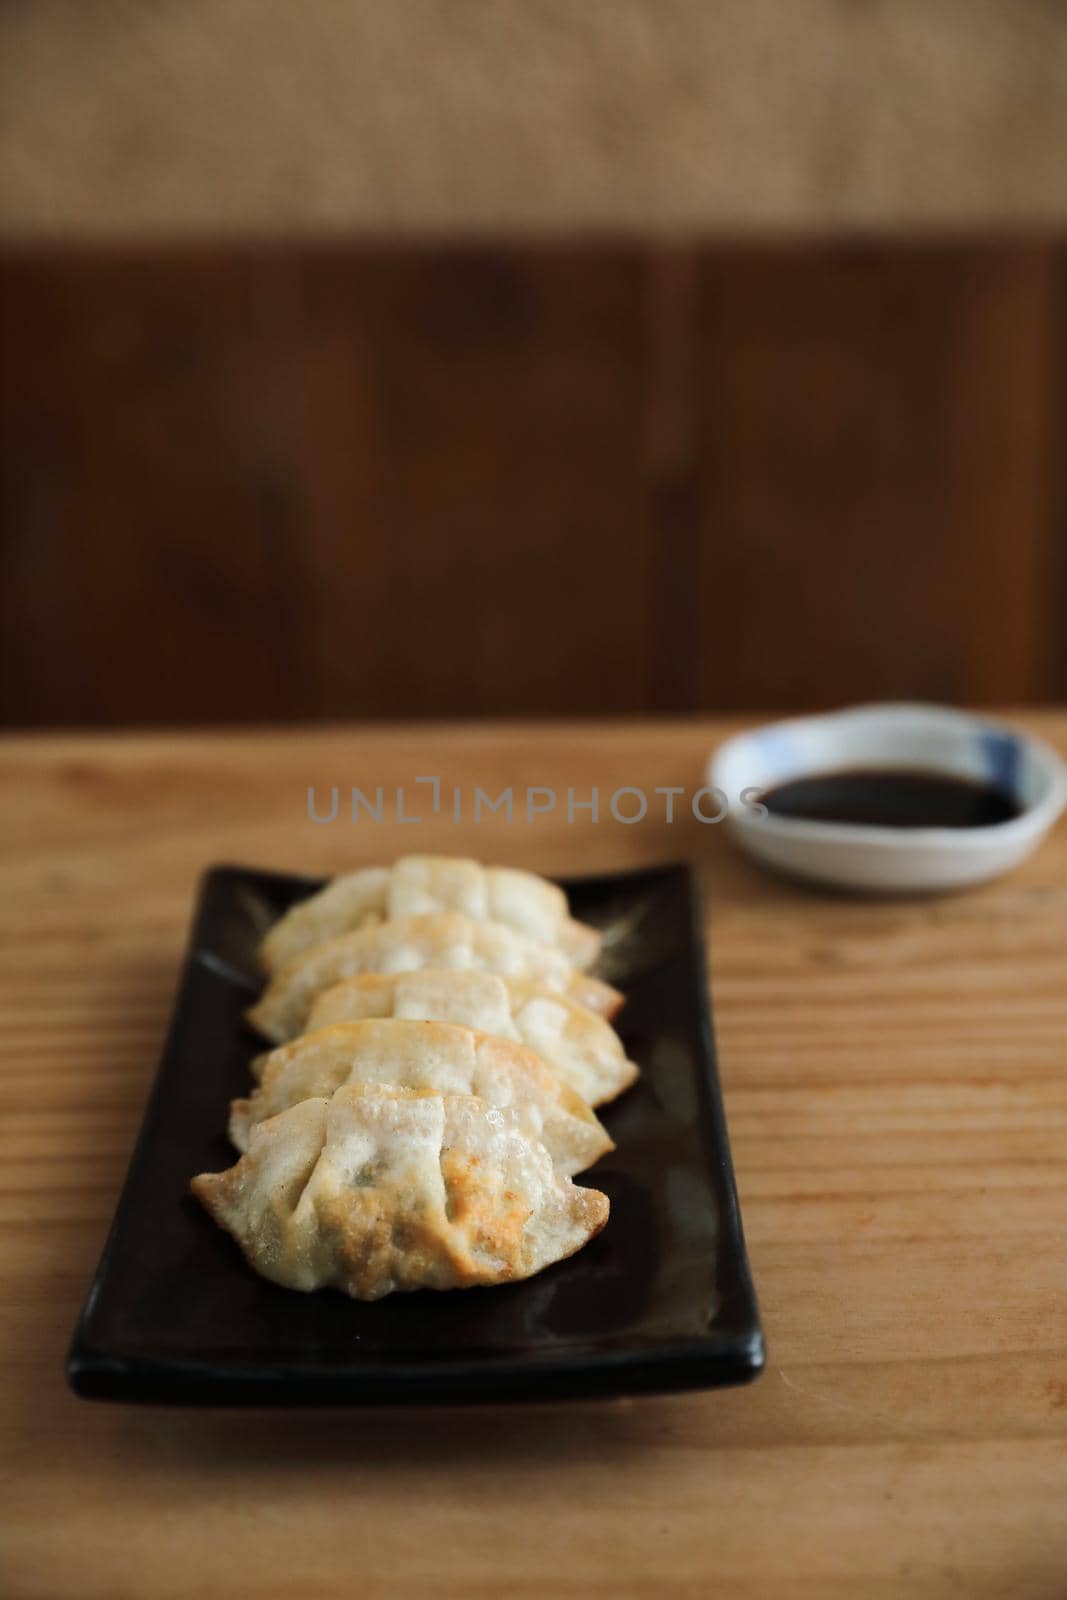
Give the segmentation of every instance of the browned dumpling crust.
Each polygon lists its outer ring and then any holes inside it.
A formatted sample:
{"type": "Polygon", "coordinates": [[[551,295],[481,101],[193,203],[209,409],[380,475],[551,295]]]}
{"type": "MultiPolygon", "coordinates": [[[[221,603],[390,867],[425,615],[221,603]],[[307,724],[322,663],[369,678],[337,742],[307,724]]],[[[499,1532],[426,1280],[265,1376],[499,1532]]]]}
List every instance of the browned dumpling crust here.
{"type": "Polygon", "coordinates": [[[259,1123],[307,1098],[333,1095],[340,1086],[359,1083],[476,1095],[489,1105],[513,1113],[517,1126],[544,1144],[560,1171],[570,1176],[590,1166],[614,1145],[588,1104],[556,1078],[536,1053],[517,1043],[452,1023],[389,1019],[335,1024],[306,1034],[268,1054],[260,1083],[250,1097],[233,1100],[229,1128],[231,1140],[239,1150],[247,1150],[253,1128],[259,1123]]]}
{"type": "Polygon", "coordinates": [[[472,1096],[429,1093],[366,1084],[341,1088],[330,1098],[307,1099],[252,1129],[249,1151],[228,1172],[196,1176],[190,1187],[218,1223],[233,1235],[253,1269],[275,1283],[304,1292],[332,1286],[358,1299],[375,1300],[392,1292],[499,1284],[527,1277],[578,1250],[605,1225],[609,1207],[604,1194],[576,1186],[558,1171],[544,1145],[521,1131],[505,1113],[472,1096]]]}
{"type": "Polygon", "coordinates": [[[500,977],[487,972],[424,969],[400,974],[370,974],[344,980],[319,995],[308,1012],[307,1031],[339,1023],[384,1018],[453,1022],[520,1042],[538,1053],[553,1073],[592,1106],[604,1104],[623,1092],[638,1076],[638,1067],[626,1057],[620,1037],[604,1019],[560,993],[533,981],[500,977]]]}
{"type": "Polygon", "coordinates": [[[273,975],[260,1001],[247,1012],[249,1022],[271,1042],[282,1043],[303,1031],[313,1002],[326,989],[345,978],[376,972],[391,974],[430,967],[464,971],[487,971],[497,975],[533,981],[607,1017],[616,1014],[623,997],[608,985],[577,970],[560,949],[539,942],[502,924],[474,920],[460,911],[405,917],[360,929],[307,950],[273,975]]]}
{"type": "Polygon", "coordinates": [[[599,954],[601,939],[595,930],[572,919],[563,890],[533,873],[509,867],[486,867],[471,859],[414,854],[400,859],[390,867],[371,867],[338,877],[318,893],[292,907],[267,934],[260,947],[260,959],[267,973],[275,972],[315,946],[374,923],[450,911],[460,912],[473,920],[498,923],[563,952],[574,966],[589,967],[599,954]]]}

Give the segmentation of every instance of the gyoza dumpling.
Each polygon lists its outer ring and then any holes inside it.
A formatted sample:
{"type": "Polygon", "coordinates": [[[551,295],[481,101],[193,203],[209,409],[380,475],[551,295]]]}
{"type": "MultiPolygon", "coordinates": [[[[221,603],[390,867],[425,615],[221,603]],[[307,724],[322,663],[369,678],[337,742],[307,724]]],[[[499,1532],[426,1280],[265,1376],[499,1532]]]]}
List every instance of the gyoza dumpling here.
{"type": "Polygon", "coordinates": [[[396,975],[374,974],[344,980],[322,993],[312,1005],[306,1024],[308,1032],[332,1024],[380,1017],[453,1022],[521,1042],[539,1054],[551,1070],[591,1105],[600,1105],[616,1097],[636,1079],[639,1068],[627,1059],[620,1038],[604,1019],[563,995],[532,982],[500,977],[484,972],[425,969],[396,975]]]}
{"type": "Polygon", "coordinates": [[[363,1085],[339,1089],[331,1098],[308,1099],[253,1129],[250,1151],[226,1172],[196,1176],[190,1187],[216,1221],[234,1237],[254,1270],[277,1284],[306,1292],[331,1285],[358,1299],[375,1300],[391,1292],[495,1284],[524,1278],[576,1251],[603,1227],[610,1207],[602,1192],[578,1187],[557,1172],[545,1147],[518,1130],[507,1113],[468,1096],[430,1094],[363,1085]]]}
{"type": "Polygon", "coordinates": [[[517,1126],[544,1144],[560,1171],[570,1176],[592,1165],[614,1145],[588,1104],[552,1074],[538,1055],[520,1044],[453,1023],[391,1019],[341,1023],[305,1034],[267,1055],[260,1084],[249,1097],[232,1101],[229,1131],[232,1142],[241,1151],[247,1150],[252,1127],[304,1099],[331,1095],[344,1084],[375,1083],[413,1089],[476,1095],[491,1106],[514,1111],[517,1126]]]}
{"type": "Polygon", "coordinates": [[[265,971],[273,972],[313,947],[370,923],[456,910],[477,921],[490,921],[506,925],[542,943],[560,948],[574,965],[587,968],[598,956],[601,941],[598,932],[572,919],[563,890],[534,874],[514,868],[486,867],[465,858],[414,855],[399,859],[392,867],[365,868],[334,879],[327,887],[291,908],[266,935],[259,952],[265,971]]]}
{"type": "Polygon", "coordinates": [[[279,1044],[302,1032],[312,1001],[325,989],[344,978],[374,972],[393,973],[429,967],[484,971],[538,981],[603,1015],[614,1015],[623,997],[606,984],[577,971],[559,949],[539,943],[501,924],[476,921],[457,911],[404,918],[357,930],[309,950],[274,974],[258,1004],[247,1011],[248,1020],[267,1038],[279,1044]]]}

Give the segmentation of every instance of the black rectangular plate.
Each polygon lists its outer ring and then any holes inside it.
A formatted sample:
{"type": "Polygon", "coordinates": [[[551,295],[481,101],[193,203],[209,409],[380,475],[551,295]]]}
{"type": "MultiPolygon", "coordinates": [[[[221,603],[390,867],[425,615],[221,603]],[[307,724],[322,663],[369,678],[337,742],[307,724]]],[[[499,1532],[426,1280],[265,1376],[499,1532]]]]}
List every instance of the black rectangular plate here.
{"type": "Polygon", "coordinates": [[[712,1387],[751,1380],[763,1366],[763,1342],[744,1244],[714,1056],[698,890],[689,868],[674,866],[567,882],[575,915],[613,931],[604,974],[628,993],[618,1030],[643,1076],[603,1117],[618,1148],[584,1179],[610,1196],[611,1216],[603,1233],[577,1255],[526,1281],[502,1287],[396,1295],[365,1305],[330,1290],[306,1296],[271,1285],[246,1267],[236,1246],[186,1193],[192,1174],[227,1167],[235,1158],[224,1133],[230,1097],[248,1092],[248,1061],[261,1046],[242,1018],[257,988],[255,950],[265,928],[291,904],[320,885],[308,879],[238,867],[216,867],[205,876],[163,1057],[105,1251],[69,1351],[68,1377],[78,1395],[124,1401],[264,1405],[532,1400],[712,1387]]]}

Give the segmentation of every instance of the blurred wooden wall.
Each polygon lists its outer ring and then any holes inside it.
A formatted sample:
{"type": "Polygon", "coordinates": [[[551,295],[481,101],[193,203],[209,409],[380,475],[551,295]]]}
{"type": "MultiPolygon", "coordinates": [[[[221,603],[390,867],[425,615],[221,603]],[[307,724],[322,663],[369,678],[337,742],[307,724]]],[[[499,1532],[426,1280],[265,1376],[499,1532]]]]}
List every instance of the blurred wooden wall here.
{"type": "Polygon", "coordinates": [[[1053,240],[990,244],[773,244],[730,247],[251,245],[9,250],[2,261],[4,535],[0,560],[0,719],[9,724],[197,723],[307,718],[595,713],[803,707],[885,695],[1000,703],[1060,699],[1067,689],[1067,440],[1067,244],[1053,240]]]}

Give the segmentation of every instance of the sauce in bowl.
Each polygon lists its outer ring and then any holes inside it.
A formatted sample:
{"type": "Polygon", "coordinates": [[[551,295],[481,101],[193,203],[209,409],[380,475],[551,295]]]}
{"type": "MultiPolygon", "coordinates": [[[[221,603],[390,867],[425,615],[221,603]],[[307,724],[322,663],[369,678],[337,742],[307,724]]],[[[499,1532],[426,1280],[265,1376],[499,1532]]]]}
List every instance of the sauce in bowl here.
{"type": "Polygon", "coordinates": [[[982,782],[931,771],[887,768],[831,771],[791,780],[766,790],[759,798],[773,816],[818,822],[912,829],[984,827],[1013,820],[1022,814],[1014,797],[1001,789],[982,782]]]}

